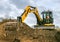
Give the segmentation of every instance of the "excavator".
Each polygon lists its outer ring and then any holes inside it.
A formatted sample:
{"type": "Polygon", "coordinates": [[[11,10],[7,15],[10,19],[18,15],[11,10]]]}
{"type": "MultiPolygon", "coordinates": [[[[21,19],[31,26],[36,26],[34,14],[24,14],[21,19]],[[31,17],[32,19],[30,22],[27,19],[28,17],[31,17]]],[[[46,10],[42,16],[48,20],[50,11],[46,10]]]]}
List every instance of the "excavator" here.
{"type": "Polygon", "coordinates": [[[54,29],[55,27],[55,25],[53,23],[53,16],[52,11],[49,11],[51,10],[41,12],[42,16],[42,19],[38,12],[38,9],[36,7],[28,6],[24,9],[26,10],[22,13],[22,15],[17,17],[17,20],[22,23],[24,23],[24,21],[28,15],[29,13],[33,13],[36,17],[37,21],[37,25],[34,25],[34,28],[38,28],[45,29],[54,29]]]}

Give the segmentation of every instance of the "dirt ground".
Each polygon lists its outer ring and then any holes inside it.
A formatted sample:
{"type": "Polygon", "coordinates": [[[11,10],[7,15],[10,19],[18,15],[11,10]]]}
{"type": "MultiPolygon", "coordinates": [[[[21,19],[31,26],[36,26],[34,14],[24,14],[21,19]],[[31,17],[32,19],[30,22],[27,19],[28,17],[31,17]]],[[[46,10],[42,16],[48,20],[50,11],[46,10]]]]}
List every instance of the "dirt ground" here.
{"type": "Polygon", "coordinates": [[[5,30],[6,27],[4,26],[8,26],[6,24],[2,25],[0,25],[0,32],[1,30],[0,35],[0,42],[60,42],[60,31],[58,31],[55,29],[51,30],[47,30],[37,29],[30,28],[29,26],[24,23],[22,23],[18,31],[16,30],[17,26],[18,25],[12,24],[14,25],[11,24],[9,24],[9,26],[12,25],[10,26],[12,27],[7,27],[12,29],[10,29],[6,30],[8,29],[5,30]]]}

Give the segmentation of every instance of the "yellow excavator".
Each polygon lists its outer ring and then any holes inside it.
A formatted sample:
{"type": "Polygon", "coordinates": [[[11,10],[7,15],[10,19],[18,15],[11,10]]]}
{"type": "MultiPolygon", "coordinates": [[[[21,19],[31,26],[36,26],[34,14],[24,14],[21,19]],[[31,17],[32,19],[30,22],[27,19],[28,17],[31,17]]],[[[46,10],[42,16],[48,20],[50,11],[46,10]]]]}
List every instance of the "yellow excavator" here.
{"type": "Polygon", "coordinates": [[[19,22],[24,23],[25,18],[29,15],[28,14],[32,12],[36,17],[37,21],[37,25],[34,26],[34,29],[36,26],[36,28],[49,29],[54,29],[55,27],[55,25],[53,23],[53,18],[52,11],[47,10],[49,11],[44,11],[40,14],[42,14],[42,19],[40,16],[36,7],[28,6],[24,9],[26,10],[22,13],[22,15],[17,17],[17,19],[19,22]]]}

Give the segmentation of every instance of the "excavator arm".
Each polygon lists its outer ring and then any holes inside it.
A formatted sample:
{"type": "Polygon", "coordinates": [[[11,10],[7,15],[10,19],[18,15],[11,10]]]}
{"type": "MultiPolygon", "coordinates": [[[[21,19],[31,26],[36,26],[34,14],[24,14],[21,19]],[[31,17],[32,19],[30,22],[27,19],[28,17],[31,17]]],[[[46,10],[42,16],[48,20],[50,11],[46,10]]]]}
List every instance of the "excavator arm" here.
{"type": "Polygon", "coordinates": [[[21,16],[20,15],[21,21],[21,22],[25,22],[24,21],[28,14],[32,12],[33,14],[34,12],[34,16],[35,15],[37,19],[37,23],[39,24],[42,19],[41,18],[36,7],[28,6],[27,6],[25,10],[21,16]]]}

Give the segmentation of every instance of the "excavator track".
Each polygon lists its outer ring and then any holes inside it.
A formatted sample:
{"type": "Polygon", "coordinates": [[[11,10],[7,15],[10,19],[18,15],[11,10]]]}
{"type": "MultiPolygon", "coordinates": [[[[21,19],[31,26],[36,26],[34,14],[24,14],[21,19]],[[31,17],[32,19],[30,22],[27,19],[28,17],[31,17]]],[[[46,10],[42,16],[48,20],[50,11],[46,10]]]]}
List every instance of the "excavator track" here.
{"type": "Polygon", "coordinates": [[[44,26],[46,25],[42,26],[36,26],[35,24],[34,28],[43,29],[55,29],[55,26],[54,25],[50,26],[44,26]]]}

